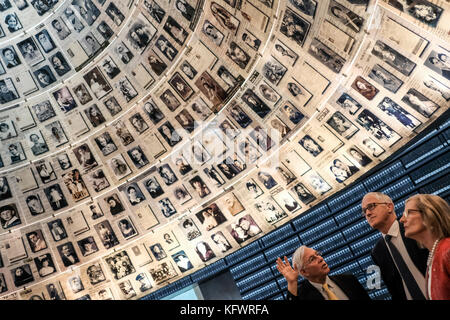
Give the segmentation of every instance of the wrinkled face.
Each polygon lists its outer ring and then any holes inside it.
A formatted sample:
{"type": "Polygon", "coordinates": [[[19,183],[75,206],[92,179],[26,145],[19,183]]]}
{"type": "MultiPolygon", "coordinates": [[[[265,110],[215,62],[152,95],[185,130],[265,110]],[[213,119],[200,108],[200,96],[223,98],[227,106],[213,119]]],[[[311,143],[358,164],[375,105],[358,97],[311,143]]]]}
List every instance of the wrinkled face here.
{"type": "Polygon", "coordinates": [[[409,238],[415,239],[419,236],[423,234],[427,229],[424,223],[421,212],[418,210],[417,201],[414,199],[407,202],[405,206],[404,213],[400,220],[403,224],[405,229],[405,236],[409,238]]]}
{"type": "Polygon", "coordinates": [[[303,259],[303,267],[301,271],[302,274],[309,278],[313,277],[317,277],[326,276],[330,271],[330,270],[327,264],[317,251],[311,248],[305,248],[303,259]]]}

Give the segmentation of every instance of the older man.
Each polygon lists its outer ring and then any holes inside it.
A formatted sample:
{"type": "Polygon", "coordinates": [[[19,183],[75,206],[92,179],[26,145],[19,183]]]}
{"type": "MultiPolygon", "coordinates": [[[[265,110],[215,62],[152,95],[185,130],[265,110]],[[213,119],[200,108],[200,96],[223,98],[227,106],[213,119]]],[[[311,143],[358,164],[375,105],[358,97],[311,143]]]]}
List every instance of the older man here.
{"type": "Polygon", "coordinates": [[[328,276],[330,270],[327,264],[321,256],[320,253],[313,249],[305,246],[302,246],[294,252],[292,259],[294,268],[292,268],[286,256],[284,258],[284,263],[279,257],[277,260],[277,270],[287,279],[288,287],[287,299],[291,301],[296,300],[370,300],[370,298],[365,290],[354,275],[346,274],[328,276]],[[307,280],[298,285],[298,275],[302,276],[307,280]]]}
{"type": "Polygon", "coordinates": [[[362,212],[371,227],[381,232],[382,236],[375,245],[371,253],[373,261],[380,267],[381,276],[389,291],[393,300],[421,300],[425,299],[425,281],[424,277],[426,270],[426,263],[429,252],[425,249],[420,249],[415,241],[411,239],[405,238],[403,225],[398,222],[395,212],[394,204],[391,198],[383,193],[376,192],[372,192],[365,195],[362,200],[362,212]]]}

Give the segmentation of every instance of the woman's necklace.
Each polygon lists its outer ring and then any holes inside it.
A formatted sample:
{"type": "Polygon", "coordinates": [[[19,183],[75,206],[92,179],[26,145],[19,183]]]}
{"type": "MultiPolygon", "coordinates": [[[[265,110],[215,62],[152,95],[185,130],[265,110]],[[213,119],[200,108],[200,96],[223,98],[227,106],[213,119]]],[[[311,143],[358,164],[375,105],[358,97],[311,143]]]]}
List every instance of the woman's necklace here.
{"type": "Polygon", "coordinates": [[[427,262],[427,267],[429,268],[432,262],[437,244],[439,243],[440,239],[437,239],[434,243],[432,249],[429,254],[427,262]]]}

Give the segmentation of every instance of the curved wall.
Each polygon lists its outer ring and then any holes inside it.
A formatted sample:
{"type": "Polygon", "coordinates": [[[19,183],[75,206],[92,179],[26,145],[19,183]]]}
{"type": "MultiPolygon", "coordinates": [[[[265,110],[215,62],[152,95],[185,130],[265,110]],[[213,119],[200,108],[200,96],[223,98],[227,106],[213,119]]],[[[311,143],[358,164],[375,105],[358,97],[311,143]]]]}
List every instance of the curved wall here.
{"type": "Polygon", "coordinates": [[[387,157],[436,120],[447,109],[450,96],[448,49],[448,5],[442,2],[342,1],[197,1],[50,1],[6,1],[0,12],[4,37],[0,38],[1,74],[0,78],[1,176],[0,294],[7,299],[51,298],[82,299],[135,299],[151,293],[222,258],[299,215],[352,182],[387,157]]]}

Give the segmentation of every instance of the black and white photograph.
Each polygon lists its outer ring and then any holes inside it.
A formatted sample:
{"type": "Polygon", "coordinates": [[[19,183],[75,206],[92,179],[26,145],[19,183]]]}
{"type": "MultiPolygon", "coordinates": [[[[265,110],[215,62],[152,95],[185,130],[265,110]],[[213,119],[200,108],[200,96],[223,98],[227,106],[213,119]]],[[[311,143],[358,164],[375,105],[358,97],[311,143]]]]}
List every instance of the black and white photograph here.
{"type": "Polygon", "coordinates": [[[201,97],[197,97],[191,105],[192,112],[193,111],[194,111],[196,116],[198,117],[203,121],[205,121],[212,113],[211,109],[201,97]]]}
{"type": "Polygon", "coordinates": [[[30,195],[26,197],[25,201],[29,210],[31,215],[34,216],[40,215],[41,214],[45,212],[45,210],[41,201],[39,194],[35,194],[37,195],[30,195]]]}
{"type": "Polygon", "coordinates": [[[327,121],[326,123],[340,135],[347,139],[350,139],[359,129],[339,111],[336,111],[327,121]]]}
{"type": "Polygon", "coordinates": [[[158,24],[161,23],[164,18],[166,13],[164,9],[153,0],[144,0],[144,6],[147,10],[150,15],[158,24]]]}
{"type": "Polygon", "coordinates": [[[114,96],[110,96],[112,97],[107,98],[104,102],[106,108],[112,117],[113,117],[122,111],[120,104],[119,104],[114,96]]]}
{"type": "Polygon", "coordinates": [[[423,116],[429,119],[439,108],[439,106],[424,95],[411,87],[402,99],[402,101],[423,116]]]}
{"type": "Polygon", "coordinates": [[[33,253],[34,253],[47,249],[48,247],[42,232],[40,229],[29,232],[29,233],[26,234],[26,238],[33,253]]]}
{"type": "Polygon", "coordinates": [[[66,243],[58,246],[57,245],[57,249],[59,253],[64,266],[68,267],[77,263],[80,262],[79,258],[71,241],[66,243]]]}
{"type": "Polygon", "coordinates": [[[56,272],[57,271],[55,266],[51,255],[47,253],[47,254],[42,255],[34,258],[34,262],[35,262],[38,273],[41,277],[45,277],[56,272]]]}
{"type": "Polygon", "coordinates": [[[380,84],[386,89],[392,92],[392,93],[396,93],[403,83],[401,80],[385,69],[378,64],[376,64],[370,72],[368,76],[373,80],[379,84],[380,84]]]}
{"type": "Polygon", "coordinates": [[[125,124],[122,120],[119,120],[113,123],[113,127],[115,128],[115,133],[120,139],[121,143],[125,146],[126,146],[135,141],[134,137],[133,136],[129,131],[125,124]]]}
{"type": "Polygon", "coordinates": [[[86,22],[90,27],[93,23],[94,23],[101,13],[97,6],[94,4],[92,0],[72,0],[71,4],[75,7],[80,15],[86,22]]]}
{"type": "Polygon", "coordinates": [[[262,232],[260,228],[249,214],[247,214],[229,225],[227,229],[232,236],[238,244],[240,244],[262,232]]]}
{"type": "Polygon", "coordinates": [[[177,55],[178,54],[178,50],[173,46],[167,38],[162,35],[160,35],[155,44],[155,45],[160,51],[169,61],[173,61],[177,55]]]}
{"type": "Polygon", "coordinates": [[[207,207],[201,210],[200,212],[196,213],[196,217],[207,231],[211,230],[216,227],[227,221],[227,220],[222,212],[219,208],[216,203],[212,203],[207,207]]]}
{"type": "Polygon", "coordinates": [[[59,121],[55,121],[48,124],[44,127],[47,131],[47,137],[50,137],[50,139],[55,147],[61,146],[69,141],[60,122],[59,121]]]}
{"type": "Polygon", "coordinates": [[[138,235],[138,233],[134,225],[129,217],[127,217],[120,219],[117,223],[120,231],[121,231],[123,237],[127,240],[137,235],[138,235]]]}
{"type": "Polygon", "coordinates": [[[222,253],[224,253],[231,249],[233,247],[232,246],[222,232],[223,231],[218,231],[217,233],[213,233],[211,236],[211,238],[213,241],[215,243],[222,253]]]}
{"type": "Polygon", "coordinates": [[[76,202],[86,198],[90,195],[88,190],[84,182],[78,169],[74,169],[74,170],[68,172],[62,175],[63,180],[67,188],[72,196],[72,200],[76,202]]]}
{"type": "Polygon", "coordinates": [[[36,117],[40,122],[43,122],[56,116],[56,114],[50,101],[49,100],[45,100],[41,102],[33,105],[32,106],[32,110],[33,110],[36,117]]]}
{"type": "Polygon", "coordinates": [[[292,103],[288,102],[286,102],[282,107],[281,105],[281,109],[284,114],[289,120],[292,124],[296,125],[300,123],[305,117],[305,115],[300,112],[292,103]]]}
{"type": "Polygon", "coordinates": [[[51,22],[51,24],[54,30],[58,36],[60,40],[63,40],[67,38],[71,33],[70,29],[69,29],[64,21],[61,17],[55,17],[51,22]]]}
{"type": "Polygon", "coordinates": [[[299,144],[307,151],[313,156],[316,157],[324,150],[310,135],[306,135],[301,139],[299,140],[299,144]]]}
{"type": "MultiPolygon", "coordinates": [[[[58,1],[52,0],[54,1],[31,0],[30,3],[32,6],[36,11],[39,16],[41,16],[48,12],[49,11],[54,7],[54,5],[58,3],[58,1]]],[[[19,8],[24,5],[19,5],[17,4],[17,0],[14,0],[14,1],[19,8]]]]}
{"type": "Polygon", "coordinates": [[[42,182],[44,184],[57,179],[57,177],[52,165],[50,161],[40,160],[36,162],[35,161],[34,165],[42,182]]]}
{"type": "Polygon", "coordinates": [[[97,169],[99,170],[94,171],[88,175],[88,180],[93,188],[95,192],[99,192],[109,187],[110,185],[109,181],[108,181],[107,177],[102,169],[97,169]]]}
{"type": "Polygon", "coordinates": [[[114,193],[104,198],[105,203],[107,204],[109,213],[113,216],[114,216],[125,211],[124,205],[122,203],[119,197],[116,193],[114,193]]]}
{"type": "Polygon", "coordinates": [[[13,121],[9,119],[3,119],[1,120],[0,121],[0,139],[1,141],[16,137],[17,137],[17,132],[13,121]]]}
{"type": "Polygon", "coordinates": [[[197,175],[190,179],[189,182],[194,190],[196,191],[198,196],[201,198],[203,198],[209,195],[211,192],[210,190],[204,182],[200,177],[200,176],[197,175]]]}
{"type": "Polygon", "coordinates": [[[157,76],[161,76],[167,68],[167,64],[162,60],[159,57],[154,51],[150,51],[147,57],[147,60],[149,64],[151,69],[157,76]]]}
{"type": "Polygon", "coordinates": [[[34,281],[33,272],[32,274],[31,268],[29,264],[24,264],[26,265],[19,266],[15,268],[11,269],[11,273],[14,284],[17,288],[23,287],[26,284],[34,281]]]}
{"type": "Polygon", "coordinates": [[[131,205],[134,206],[138,205],[142,203],[146,200],[146,198],[139,187],[136,182],[135,182],[123,187],[119,187],[119,189],[123,191],[131,205]]]}
{"type": "Polygon", "coordinates": [[[106,278],[103,271],[101,265],[98,263],[96,263],[91,265],[86,268],[86,273],[88,277],[89,281],[91,285],[95,285],[106,280],[106,278]]]}
{"type": "Polygon", "coordinates": [[[236,64],[242,69],[246,68],[251,58],[250,55],[245,52],[237,43],[233,42],[231,42],[229,47],[227,50],[226,55],[236,64]]]}
{"type": "Polygon", "coordinates": [[[171,255],[171,256],[174,261],[179,269],[182,273],[187,271],[193,268],[193,266],[191,262],[185,252],[183,250],[171,255]]]}
{"type": "Polygon", "coordinates": [[[308,189],[307,189],[303,183],[299,183],[295,185],[291,190],[298,198],[303,204],[307,205],[317,199],[316,198],[308,189]]]}
{"type": "Polygon", "coordinates": [[[202,31],[212,43],[216,45],[217,46],[221,46],[222,42],[225,37],[223,33],[218,29],[209,21],[207,20],[206,19],[202,27],[202,31]]]}
{"type": "Polygon", "coordinates": [[[0,12],[3,12],[11,8],[12,8],[12,4],[11,4],[10,0],[2,0],[0,3],[0,12]]]}
{"type": "Polygon", "coordinates": [[[132,173],[132,172],[129,166],[122,156],[122,154],[118,154],[107,161],[107,163],[110,169],[111,169],[115,176],[118,180],[122,179],[132,173]]]}
{"type": "Polygon", "coordinates": [[[56,48],[56,46],[52,38],[49,33],[45,28],[44,30],[43,30],[35,35],[35,36],[45,53],[48,53],[56,48]]]}
{"type": "Polygon", "coordinates": [[[109,249],[119,244],[119,241],[109,222],[105,220],[95,225],[94,226],[94,230],[95,229],[103,245],[106,249],[109,249]]]}
{"type": "Polygon", "coordinates": [[[168,16],[168,17],[165,24],[163,28],[181,47],[185,42],[189,34],[188,33],[172,16],[168,16]]]}
{"type": "Polygon", "coordinates": [[[117,7],[113,2],[111,2],[106,9],[106,13],[113,22],[118,26],[120,26],[125,19],[125,17],[124,15],[117,7]]]}
{"type": "Polygon", "coordinates": [[[164,191],[160,185],[156,177],[152,177],[147,180],[144,181],[144,185],[152,198],[154,199],[158,197],[164,193],[164,191]]]}
{"type": "Polygon", "coordinates": [[[5,104],[10,102],[19,98],[19,94],[17,92],[13,82],[11,78],[6,78],[2,80],[0,80],[0,104],[5,104]]]}
{"type": "Polygon", "coordinates": [[[197,74],[198,73],[191,65],[186,59],[181,65],[180,68],[183,73],[191,80],[195,79],[194,78],[197,74]]]}
{"type": "Polygon", "coordinates": [[[22,223],[16,204],[12,203],[11,204],[5,205],[1,207],[0,208],[0,222],[2,226],[3,229],[8,229],[12,227],[16,226],[22,223]]]}
{"type": "Polygon", "coordinates": [[[281,33],[285,35],[289,39],[295,42],[297,45],[302,46],[307,36],[311,24],[301,17],[292,10],[287,7],[282,20],[280,29],[281,33]]]}
{"type": "MultiPolygon", "coordinates": [[[[267,199],[262,199],[257,201],[254,206],[259,214],[263,217],[266,222],[270,224],[274,224],[278,222],[287,217],[287,213],[283,210],[270,198],[265,198],[267,199]]],[[[288,206],[294,210],[296,206],[298,206],[294,199],[289,199],[288,206]]]]}
{"type": "Polygon", "coordinates": [[[1,55],[4,63],[7,68],[10,69],[22,64],[22,63],[17,54],[13,46],[8,46],[6,47],[1,49],[1,55]]]}
{"type": "Polygon", "coordinates": [[[364,167],[371,163],[373,161],[366,154],[357,147],[355,146],[351,146],[347,151],[347,153],[359,166],[364,167]]]}
{"type": "Polygon", "coordinates": [[[274,85],[278,85],[281,80],[286,72],[287,72],[287,68],[281,64],[278,60],[271,56],[268,60],[263,66],[262,72],[265,77],[274,85]]]}
{"type": "Polygon", "coordinates": [[[181,205],[187,202],[193,198],[182,184],[181,185],[177,187],[173,190],[173,194],[178,202],[179,205],[181,205]]]}
{"type": "Polygon", "coordinates": [[[442,50],[438,51],[432,50],[431,52],[425,61],[424,65],[443,77],[448,80],[450,80],[450,52],[442,50]]]}
{"type": "Polygon", "coordinates": [[[30,37],[17,43],[17,46],[23,57],[25,62],[31,67],[43,61],[44,57],[32,37],[30,37]]]}
{"type": "MultiPolygon", "coordinates": [[[[171,262],[164,262],[151,267],[149,271],[151,275],[152,278],[156,284],[157,285],[159,285],[177,276],[178,275],[171,262]]],[[[184,0],[176,0],[177,2],[182,1],[186,1],[184,0]]]]}
{"type": "Polygon", "coordinates": [[[313,0],[289,0],[290,4],[301,12],[309,16],[314,17],[315,11],[317,6],[317,2],[313,0]]]}
{"type": "Polygon", "coordinates": [[[150,22],[149,23],[142,13],[133,19],[133,24],[128,30],[127,35],[127,39],[133,49],[134,48],[140,55],[144,51],[152,39],[155,34],[156,34],[157,30],[150,22]]]}
{"type": "Polygon", "coordinates": [[[225,100],[227,96],[226,92],[208,72],[205,71],[196,79],[195,84],[197,87],[207,98],[213,105],[213,106],[217,106],[225,100]]]}
{"type": "Polygon", "coordinates": [[[94,128],[104,123],[106,120],[101,112],[99,108],[96,104],[93,104],[93,105],[85,109],[84,112],[86,116],[94,128]]]}
{"type": "Polygon", "coordinates": [[[343,93],[338,99],[336,103],[344,109],[347,110],[350,115],[353,115],[357,113],[362,106],[360,103],[347,93],[343,93]]]}
{"type": "Polygon", "coordinates": [[[115,46],[114,52],[122,63],[124,64],[128,64],[134,57],[134,55],[122,41],[115,46]]]}
{"type": "Polygon", "coordinates": [[[120,251],[109,256],[105,258],[106,263],[109,267],[112,274],[115,280],[118,280],[126,276],[135,272],[136,271],[131,261],[127,252],[125,251],[120,251]]]}
{"type": "Polygon", "coordinates": [[[358,167],[352,164],[347,160],[343,160],[338,158],[333,160],[329,167],[330,168],[330,172],[334,175],[335,180],[339,183],[342,183],[355,173],[359,171],[358,167]]]}
{"type": "Polygon", "coordinates": [[[401,54],[400,53],[383,42],[378,39],[372,50],[372,54],[380,59],[404,75],[409,76],[414,69],[416,65],[415,63],[401,54]]]}
{"type": "Polygon", "coordinates": [[[114,31],[111,28],[105,21],[101,21],[97,27],[97,30],[105,40],[106,41],[110,40],[113,36],[114,35],[114,31]]]}
{"type": "Polygon", "coordinates": [[[60,107],[61,111],[62,111],[66,113],[72,110],[78,106],[70,91],[69,88],[65,86],[52,93],[54,98],[57,102],[60,107]]]}
{"type": "Polygon", "coordinates": [[[323,43],[316,38],[314,38],[309,47],[308,52],[331,70],[336,73],[340,72],[345,63],[345,59],[331,49],[323,43]]]}
{"type": "Polygon", "coordinates": [[[364,22],[364,19],[346,7],[333,0],[329,3],[328,14],[337,20],[344,26],[349,28],[356,33],[360,32],[364,22]]]}
{"type": "Polygon", "coordinates": [[[258,51],[260,47],[261,43],[261,40],[259,39],[249,31],[247,29],[242,35],[241,37],[242,41],[246,44],[252,49],[256,51],[258,51]]]}
{"type": "Polygon", "coordinates": [[[158,171],[165,184],[168,186],[171,185],[177,181],[178,179],[168,164],[164,164],[158,168],[158,171]]]}
{"type": "Polygon", "coordinates": [[[82,83],[76,86],[72,89],[81,105],[84,105],[93,100],[93,99],[91,95],[87,89],[84,83],[82,83]]]}
{"type": "Polygon", "coordinates": [[[258,87],[258,91],[263,98],[269,102],[272,106],[276,104],[281,98],[281,96],[269,85],[265,82],[261,82],[258,87]]]}
{"type": "Polygon", "coordinates": [[[18,142],[14,143],[8,144],[7,151],[8,149],[8,155],[10,159],[10,164],[13,165],[17,163],[21,162],[27,159],[26,155],[23,149],[21,142],[18,142]]]}
{"type": "Polygon", "coordinates": [[[409,0],[405,1],[397,0],[392,0],[387,3],[399,10],[408,14],[419,21],[427,25],[432,27],[436,27],[443,11],[442,8],[428,1],[424,0],[409,0]]]}
{"type": "Polygon", "coordinates": [[[69,64],[66,59],[61,52],[57,52],[56,54],[52,55],[49,59],[50,63],[51,61],[52,66],[58,75],[58,76],[62,76],[72,70],[69,64]]]}
{"type": "Polygon", "coordinates": [[[11,189],[6,176],[0,176],[0,201],[8,199],[13,197],[12,196],[11,189]]]}
{"type": "Polygon", "coordinates": [[[362,146],[374,157],[378,157],[386,151],[374,141],[370,138],[364,138],[362,142],[362,146]]]}
{"type": "Polygon", "coordinates": [[[316,172],[311,170],[306,174],[304,176],[305,181],[309,184],[309,186],[313,188],[319,195],[323,195],[327,192],[331,190],[333,188],[316,172]]]}
{"type": "Polygon", "coordinates": [[[121,71],[113,60],[110,56],[106,56],[102,61],[100,64],[101,65],[104,72],[108,77],[110,79],[114,79],[121,71]]]}
{"type": "Polygon", "coordinates": [[[114,86],[122,95],[126,102],[129,102],[135,98],[139,94],[133,86],[127,77],[126,76],[121,78],[114,85],[114,86]]]}
{"type": "Polygon", "coordinates": [[[368,109],[364,109],[357,117],[357,122],[366,130],[374,136],[377,140],[389,142],[391,147],[395,142],[401,139],[401,136],[397,133],[390,127],[386,123],[381,120],[370,111],[368,109]]]}
{"type": "Polygon", "coordinates": [[[182,231],[186,237],[187,240],[190,241],[202,235],[194,221],[190,218],[184,218],[179,224],[179,226],[182,231]]]}
{"type": "Polygon", "coordinates": [[[68,206],[68,204],[59,184],[55,184],[44,189],[44,193],[46,194],[47,199],[51,206],[54,211],[56,211],[68,206]]]}
{"type": "Polygon", "coordinates": [[[174,158],[174,162],[180,174],[183,176],[189,172],[192,171],[192,167],[191,166],[181,154],[174,158]]]}
{"type": "Polygon", "coordinates": [[[174,128],[169,121],[167,121],[159,127],[158,130],[161,135],[169,145],[169,146],[173,147],[174,146],[182,140],[182,138],[179,134],[174,128]]]}
{"type": "Polygon", "coordinates": [[[165,216],[167,218],[177,213],[176,209],[175,208],[169,198],[163,198],[159,200],[158,201],[158,205],[160,210],[164,217],[165,216]]]}
{"type": "MultiPolygon", "coordinates": [[[[210,7],[211,12],[213,16],[219,25],[223,28],[229,31],[233,34],[236,34],[238,30],[240,23],[240,21],[228,11],[223,7],[216,2],[211,2],[210,7]]],[[[180,2],[185,2],[185,0],[176,0],[180,2]]]]}
{"type": "Polygon", "coordinates": [[[227,91],[231,90],[242,83],[244,80],[242,76],[235,77],[225,66],[220,66],[217,70],[217,74],[221,80],[223,80],[228,86],[227,91]]]}
{"type": "Polygon", "coordinates": [[[61,219],[56,219],[47,223],[47,225],[54,241],[57,242],[67,238],[67,233],[63,223],[61,219]]]}
{"type": "Polygon", "coordinates": [[[195,120],[186,108],[181,111],[175,117],[175,118],[178,122],[189,134],[193,132],[198,125],[195,120]]]}
{"type": "Polygon", "coordinates": [[[140,292],[144,292],[152,288],[152,285],[149,278],[147,277],[146,273],[142,272],[137,275],[135,279],[137,282],[138,283],[140,292]]]}
{"type": "Polygon", "coordinates": [[[194,93],[194,91],[178,72],[176,72],[173,77],[169,80],[169,83],[176,92],[183,100],[183,101],[187,101],[194,93]]]}
{"type": "Polygon", "coordinates": [[[378,108],[385,112],[387,115],[392,117],[398,120],[401,124],[407,128],[411,129],[415,129],[417,127],[422,124],[420,121],[403,108],[388,97],[386,97],[378,104],[378,108]]]}
{"type": "Polygon", "coordinates": [[[37,156],[49,151],[49,148],[45,140],[42,135],[42,133],[38,130],[27,135],[28,144],[33,154],[33,155],[37,156]]]}
{"type": "Polygon", "coordinates": [[[7,14],[4,19],[4,21],[10,33],[13,33],[22,29],[23,27],[16,13],[12,12],[12,13],[7,14]]]}
{"type": "Polygon", "coordinates": [[[73,151],[77,159],[83,170],[87,171],[97,166],[98,164],[88,144],[85,143],[73,149],[73,151]]]}
{"type": "Polygon", "coordinates": [[[149,127],[149,126],[142,116],[139,112],[137,112],[130,117],[129,120],[134,129],[136,130],[138,134],[141,134],[145,132],[149,127]]]}
{"type": "Polygon", "coordinates": [[[145,166],[149,163],[149,161],[140,146],[136,146],[129,150],[127,152],[134,165],[139,169],[145,166]]]}
{"type": "MultiPolygon", "coordinates": [[[[67,6],[64,11],[64,14],[66,18],[70,23],[70,24],[74,31],[75,31],[78,33],[80,33],[85,27],[84,25],[81,21],[75,14],[74,10],[69,6],[67,6]]],[[[38,1],[39,0],[35,1],[38,2],[38,1]]]]}
{"type": "Polygon", "coordinates": [[[96,97],[99,100],[105,96],[110,92],[113,90],[98,68],[97,66],[83,76],[84,79],[96,97]]]}
{"type": "Polygon", "coordinates": [[[156,260],[159,261],[167,257],[167,255],[163,248],[162,248],[161,244],[157,243],[155,244],[150,246],[149,248],[156,260]]]}
{"type": "Polygon", "coordinates": [[[180,102],[172,92],[168,89],[162,93],[160,97],[161,101],[165,104],[170,111],[175,111],[181,104],[180,102]]]}
{"type": "Polygon", "coordinates": [[[92,33],[93,32],[89,32],[80,39],[79,42],[81,46],[85,52],[88,57],[92,57],[96,55],[99,51],[101,49],[101,45],[92,33]]]}
{"type": "Polygon", "coordinates": [[[206,262],[216,257],[215,253],[213,251],[207,242],[201,241],[197,243],[195,247],[195,250],[198,255],[203,262],[206,262]]]}

